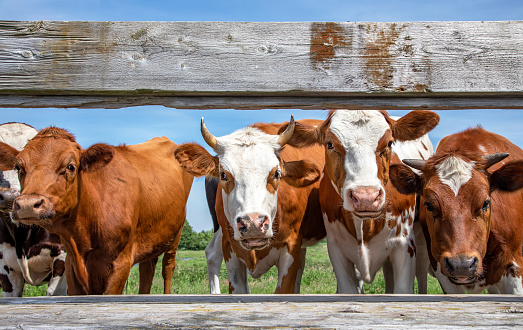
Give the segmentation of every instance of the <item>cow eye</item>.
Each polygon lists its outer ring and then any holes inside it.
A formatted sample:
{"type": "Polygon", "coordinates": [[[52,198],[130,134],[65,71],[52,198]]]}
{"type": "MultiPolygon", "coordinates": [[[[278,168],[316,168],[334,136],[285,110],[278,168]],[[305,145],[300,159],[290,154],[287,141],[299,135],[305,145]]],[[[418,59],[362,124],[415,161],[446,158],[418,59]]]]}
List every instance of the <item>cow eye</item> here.
{"type": "Polygon", "coordinates": [[[15,165],[14,168],[15,171],[20,171],[20,167],[17,165],[15,165]]]}
{"type": "Polygon", "coordinates": [[[389,148],[392,147],[393,141],[392,140],[388,142],[388,146],[389,148]]]}
{"type": "Polygon", "coordinates": [[[434,206],[428,202],[425,202],[426,209],[430,212],[433,213],[435,212],[434,206]]]}
{"type": "Polygon", "coordinates": [[[490,200],[486,200],[483,204],[482,208],[481,209],[482,212],[484,212],[488,210],[491,204],[490,200]]]}
{"type": "Polygon", "coordinates": [[[223,181],[227,181],[228,179],[228,178],[225,172],[221,172],[220,175],[220,179],[223,181]]]}
{"type": "Polygon", "coordinates": [[[76,170],[76,166],[73,164],[69,164],[66,168],[66,170],[70,172],[74,172],[76,170]]]}
{"type": "Polygon", "coordinates": [[[326,143],[327,149],[333,149],[334,147],[332,142],[328,142],[326,143]]]}
{"type": "Polygon", "coordinates": [[[274,173],[274,178],[275,180],[279,180],[281,177],[281,172],[282,171],[278,170],[274,173]]]}

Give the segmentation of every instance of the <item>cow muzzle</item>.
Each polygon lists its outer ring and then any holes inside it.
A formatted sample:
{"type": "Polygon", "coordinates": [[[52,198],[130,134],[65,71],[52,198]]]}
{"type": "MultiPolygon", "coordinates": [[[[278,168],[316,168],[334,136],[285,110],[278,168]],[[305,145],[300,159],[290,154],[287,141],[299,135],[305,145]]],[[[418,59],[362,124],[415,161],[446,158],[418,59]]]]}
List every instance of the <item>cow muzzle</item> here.
{"type": "Polygon", "coordinates": [[[374,218],[379,216],[383,213],[383,208],[385,195],[382,189],[378,188],[370,187],[360,187],[353,189],[348,189],[347,192],[346,199],[355,214],[360,217],[365,218],[374,218]]]}
{"type": "Polygon", "coordinates": [[[469,256],[464,254],[460,254],[455,256],[449,257],[443,257],[443,263],[442,272],[448,277],[451,282],[457,285],[468,285],[476,282],[478,278],[478,274],[477,274],[479,259],[475,256],[469,256]]]}
{"type": "Polygon", "coordinates": [[[43,220],[49,220],[55,216],[50,200],[44,196],[34,195],[23,195],[16,198],[13,203],[13,218],[23,223],[30,224],[37,224],[43,220]]]}
{"type": "Polygon", "coordinates": [[[272,230],[269,216],[257,213],[252,213],[244,216],[240,216],[236,218],[236,227],[240,235],[240,243],[243,248],[253,250],[263,249],[270,244],[270,240],[272,236],[272,230]]]}

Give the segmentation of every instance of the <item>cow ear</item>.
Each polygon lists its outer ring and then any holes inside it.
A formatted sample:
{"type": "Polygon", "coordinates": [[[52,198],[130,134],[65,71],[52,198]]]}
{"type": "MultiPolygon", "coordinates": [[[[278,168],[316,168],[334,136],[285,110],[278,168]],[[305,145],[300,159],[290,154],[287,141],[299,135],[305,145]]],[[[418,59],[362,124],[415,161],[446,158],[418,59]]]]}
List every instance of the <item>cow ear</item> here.
{"type": "Polygon", "coordinates": [[[407,195],[413,194],[417,193],[421,195],[421,180],[419,176],[411,170],[408,166],[401,164],[391,164],[389,171],[389,175],[391,182],[396,189],[401,193],[407,195]]]}
{"type": "Polygon", "coordinates": [[[16,156],[18,155],[19,151],[12,147],[4,143],[0,142],[0,170],[4,171],[11,170],[14,168],[16,160],[16,156]]]}
{"type": "MultiPolygon", "coordinates": [[[[323,142],[326,130],[329,126],[330,120],[330,116],[328,119],[318,126],[314,126],[305,124],[299,122],[295,122],[294,132],[287,144],[298,148],[310,146],[316,144],[323,144],[323,142]]],[[[285,126],[279,129],[279,134],[286,128],[286,124],[285,126]]]]}
{"type": "Polygon", "coordinates": [[[205,175],[211,175],[217,178],[218,174],[217,167],[218,160],[217,158],[208,153],[206,149],[199,145],[194,143],[186,143],[177,147],[174,154],[181,166],[189,173],[197,177],[205,175]]]}
{"type": "Polygon", "coordinates": [[[320,177],[321,172],[319,168],[313,163],[309,161],[305,160],[301,160],[297,161],[293,161],[287,162],[283,161],[283,179],[290,185],[296,187],[305,187],[310,185],[316,182],[320,177]]]}
{"type": "Polygon", "coordinates": [[[519,189],[523,187],[523,161],[514,161],[508,163],[504,165],[489,176],[490,185],[492,190],[498,189],[504,191],[514,191],[519,189]]]}
{"type": "Polygon", "coordinates": [[[423,110],[415,110],[417,111],[412,111],[395,121],[389,118],[388,122],[391,126],[393,137],[399,141],[408,141],[418,139],[429,132],[439,124],[439,115],[431,111],[423,110]]]}
{"type": "Polygon", "coordinates": [[[80,170],[87,172],[92,172],[97,170],[103,167],[109,163],[113,159],[114,153],[114,147],[109,145],[100,143],[101,144],[95,144],[90,147],[86,150],[82,152],[80,163],[80,170]]]}

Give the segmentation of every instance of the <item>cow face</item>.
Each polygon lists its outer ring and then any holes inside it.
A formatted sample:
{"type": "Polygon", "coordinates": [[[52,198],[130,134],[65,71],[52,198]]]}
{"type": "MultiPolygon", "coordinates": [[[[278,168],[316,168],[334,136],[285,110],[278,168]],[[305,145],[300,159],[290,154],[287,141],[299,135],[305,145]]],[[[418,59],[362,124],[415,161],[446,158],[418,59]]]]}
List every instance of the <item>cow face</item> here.
{"type": "Polygon", "coordinates": [[[523,187],[523,161],[509,163],[489,175],[486,169],[509,155],[505,153],[491,155],[476,159],[465,158],[458,155],[451,155],[432,157],[429,161],[413,160],[403,160],[407,164],[421,171],[421,175],[417,175],[407,166],[400,164],[391,166],[391,180],[398,190],[405,194],[417,193],[423,195],[425,202],[427,225],[431,240],[431,253],[438,263],[442,274],[448,277],[451,282],[458,285],[469,285],[475,283],[483,271],[483,259],[486,253],[490,229],[490,221],[492,209],[491,191],[495,190],[512,191],[523,187]]]}
{"type": "Polygon", "coordinates": [[[321,125],[317,127],[307,127],[303,125],[297,125],[296,132],[289,143],[298,147],[308,145],[312,143],[319,143],[325,145],[326,155],[325,172],[343,201],[343,208],[362,218],[372,218],[380,216],[386,209],[386,196],[385,187],[389,179],[389,168],[392,155],[393,144],[395,140],[407,141],[416,139],[425,134],[438,124],[439,118],[436,114],[428,111],[414,111],[396,121],[390,118],[385,112],[375,111],[360,111],[339,110],[331,112],[327,120],[321,125]]]}
{"type": "Polygon", "coordinates": [[[43,226],[52,224],[55,219],[70,215],[78,203],[78,177],[80,171],[92,171],[102,166],[110,160],[112,150],[110,146],[95,145],[83,152],[72,135],[64,130],[52,127],[40,131],[26,146],[21,152],[5,144],[0,143],[0,170],[15,169],[18,173],[22,193],[13,201],[13,218],[25,224],[35,224],[43,226]],[[100,152],[103,148],[104,152],[100,152]]]}
{"type": "Polygon", "coordinates": [[[274,234],[273,227],[278,207],[277,202],[278,189],[282,180],[294,186],[304,186],[314,183],[319,177],[319,169],[308,161],[284,162],[280,157],[280,151],[294,130],[294,120],[289,124],[286,131],[278,135],[269,135],[256,128],[250,127],[245,128],[223,137],[216,138],[206,129],[202,119],[202,133],[207,143],[218,153],[214,158],[204,149],[200,146],[195,144],[184,144],[177,148],[175,156],[184,168],[193,175],[199,176],[209,174],[219,177],[219,189],[221,189],[225,216],[234,232],[233,237],[246,249],[262,249],[268,246],[274,234]]]}

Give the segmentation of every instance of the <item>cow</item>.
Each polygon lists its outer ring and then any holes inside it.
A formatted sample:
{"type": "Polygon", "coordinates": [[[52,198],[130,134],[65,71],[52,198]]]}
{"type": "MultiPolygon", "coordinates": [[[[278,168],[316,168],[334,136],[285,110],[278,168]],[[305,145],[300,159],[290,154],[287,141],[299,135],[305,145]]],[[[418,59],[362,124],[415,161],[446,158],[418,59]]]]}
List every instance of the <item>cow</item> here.
{"type": "Polygon", "coordinates": [[[142,144],[115,146],[100,143],[83,150],[76,141],[74,136],[66,130],[55,127],[49,127],[42,130],[20,152],[0,142],[0,169],[17,169],[22,190],[13,203],[13,218],[24,224],[41,226],[53,233],[58,234],[67,254],[65,267],[69,295],[94,294],[121,294],[133,264],[139,263],[140,279],[139,293],[149,293],[158,256],[164,252],[169,255],[163,261],[164,292],[169,293],[175,262],[174,257],[186,216],[186,204],[193,178],[180,167],[173,155],[177,145],[165,137],[152,139],[142,144]]]}
{"type": "Polygon", "coordinates": [[[404,159],[404,163],[421,172],[418,174],[404,164],[396,164],[390,168],[391,181],[401,193],[422,195],[425,201],[422,207],[428,215],[424,223],[431,266],[445,293],[480,293],[486,289],[491,293],[523,294],[522,276],[523,217],[523,169],[523,151],[507,139],[478,126],[446,137],[441,140],[434,155],[427,161],[404,159]]]}
{"type": "MultiPolygon", "coordinates": [[[[215,235],[214,247],[219,246],[219,236],[222,236],[221,244],[228,274],[230,293],[249,293],[248,282],[248,274],[257,279],[275,265],[278,270],[278,281],[275,293],[298,293],[305,260],[306,247],[316,243],[325,236],[325,231],[321,218],[318,193],[320,170],[324,163],[323,149],[320,145],[304,149],[295,148],[286,144],[293,132],[295,123],[292,116],[290,122],[276,124],[258,123],[221,137],[215,137],[207,129],[202,118],[201,131],[205,141],[217,153],[214,157],[201,146],[193,143],[182,144],[175,152],[176,157],[182,166],[191,174],[196,176],[209,175],[219,178],[219,185],[216,194],[215,210],[220,228],[215,235]],[[278,135],[280,129],[284,130],[278,135]]],[[[322,121],[304,120],[308,125],[316,125],[322,121]]]]}
{"type": "MultiPolygon", "coordinates": [[[[48,287],[46,291],[46,296],[59,295],[66,295],[67,289],[64,272],[65,266],[65,252],[58,236],[50,233],[42,227],[36,226],[27,226],[11,221],[11,209],[13,201],[19,194],[20,186],[16,172],[12,170],[0,171],[0,281],[3,297],[22,297],[25,282],[36,286],[48,283],[48,287]]],[[[20,123],[8,123],[0,125],[0,141],[4,142],[17,150],[21,150],[29,140],[37,134],[37,130],[28,125],[20,123]]]]}
{"type": "Polygon", "coordinates": [[[320,202],[327,235],[328,252],[336,276],[338,293],[363,293],[358,282],[358,274],[364,282],[371,283],[377,271],[385,264],[386,282],[394,284],[386,286],[387,291],[391,290],[395,293],[414,293],[415,260],[416,248],[413,226],[415,215],[415,196],[405,196],[396,191],[389,181],[389,165],[400,162],[398,155],[406,154],[428,159],[432,147],[426,133],[433,129],[439,122],[439,115],[429,111],[413,111],[397,120],[390,117],[385,111],[333,110],[323,122],[315,127],[297,123],[294,134],[287,144],[297,147],[309,147],[313,145],[321,145],[325,147],[325,165],[320,183],[320,202]]]}

